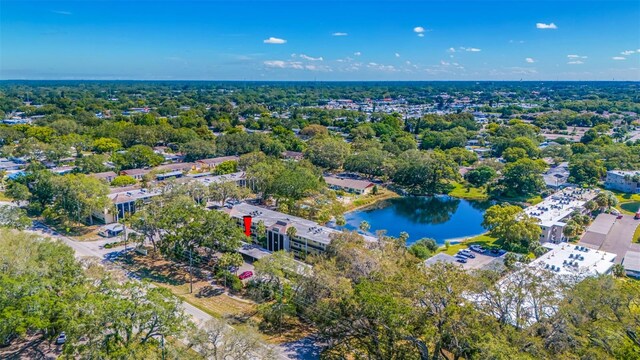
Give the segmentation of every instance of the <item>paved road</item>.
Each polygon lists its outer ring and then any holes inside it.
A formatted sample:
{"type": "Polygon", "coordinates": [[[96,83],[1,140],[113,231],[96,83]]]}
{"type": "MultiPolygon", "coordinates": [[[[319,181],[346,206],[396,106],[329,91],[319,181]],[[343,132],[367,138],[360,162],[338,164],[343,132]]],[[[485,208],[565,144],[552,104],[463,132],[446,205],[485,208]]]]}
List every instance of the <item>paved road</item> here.
{"type": "MultiPolygon", "coordinates": [[[[103,249],[104,244],[116,241],[117,238],[88,242],[80,242],[54,232],[53,230],[38,223],[40,229],[33,232],[60,240],[74,250],[76,258],[94,257],[112,265],[123,271],[129,277],[138,281],[139,279],[113,262],[124,249],[124,245],[110,249],[103,249]]],[[[298,341],[280,345],[275,348],[276,354],[280,360],[285,360],[295,359],[312,360],[319,359],[320,348],[311,337],[307,337],[298,341]]],[[[191,316],[193,321],[200,327],[209,320],[213,319],[212,316],[183,300],[182,305],[186,313],[191,316]]]]}

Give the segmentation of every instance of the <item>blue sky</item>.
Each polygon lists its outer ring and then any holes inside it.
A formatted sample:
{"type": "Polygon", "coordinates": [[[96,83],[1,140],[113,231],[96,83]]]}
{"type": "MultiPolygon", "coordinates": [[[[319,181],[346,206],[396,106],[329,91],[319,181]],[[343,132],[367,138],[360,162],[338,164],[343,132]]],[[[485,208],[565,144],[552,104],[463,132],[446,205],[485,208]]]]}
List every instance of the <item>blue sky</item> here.
{"type": "Polygon", "coordinates": [[[1,0],[0,5],[0,79],[159,79],[238,80],[599,80],[640,80],[640,1],[443,1],[246,1],[59,1],[1,0]]]}

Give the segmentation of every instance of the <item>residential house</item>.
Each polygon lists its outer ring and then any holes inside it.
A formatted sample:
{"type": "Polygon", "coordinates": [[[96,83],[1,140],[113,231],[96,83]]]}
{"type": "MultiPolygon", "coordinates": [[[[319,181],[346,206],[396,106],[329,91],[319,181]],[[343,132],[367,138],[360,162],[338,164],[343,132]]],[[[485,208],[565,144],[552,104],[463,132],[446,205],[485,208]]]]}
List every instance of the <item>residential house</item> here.
{"type": "Polygon", "coordinates": [[[352,179],[347,179],[325,176],[324,179],[328,186],[332,189],[337,190],[341,190],[360,195],[370,193],[375,185],[371,181],[352,179]]]}
{"type": "Polygon", "coordinates": [[[107,171],[107,172],[96,173],[90,174],[90,176],[100,180],[103,180],[109,183],[110,183],[118,176],[115,172],[111,171],[107,171]]]}

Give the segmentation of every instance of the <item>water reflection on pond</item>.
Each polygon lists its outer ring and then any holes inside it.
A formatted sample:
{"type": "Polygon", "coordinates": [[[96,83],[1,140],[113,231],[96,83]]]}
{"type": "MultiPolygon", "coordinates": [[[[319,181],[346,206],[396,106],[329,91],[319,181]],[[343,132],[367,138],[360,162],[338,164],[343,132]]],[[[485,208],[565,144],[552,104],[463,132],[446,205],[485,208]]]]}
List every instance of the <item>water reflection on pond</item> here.
{"type": "MultiPolygon", "coordinates": [[[[484,212],[492,203],[485,201],[473,201],[455,198],[448,196],[437,196],[435,197],[404,197],[391,199],[379,202],[371,207],[345,214],[346,224],[344,228],[351,230],[357,229],[362,221],[367,221],[371,226],[369,233],[374,234],[379,230],[386,230],[388,235],[397,236],[405,230],[409,235],[408,245],[426,236],[434,239],[441,244],[448,239],[457,239],[482,234],[485,230],[481,225],[484,212]]],[[[330,225],[335,227],[335,223],[330,225]]]]}

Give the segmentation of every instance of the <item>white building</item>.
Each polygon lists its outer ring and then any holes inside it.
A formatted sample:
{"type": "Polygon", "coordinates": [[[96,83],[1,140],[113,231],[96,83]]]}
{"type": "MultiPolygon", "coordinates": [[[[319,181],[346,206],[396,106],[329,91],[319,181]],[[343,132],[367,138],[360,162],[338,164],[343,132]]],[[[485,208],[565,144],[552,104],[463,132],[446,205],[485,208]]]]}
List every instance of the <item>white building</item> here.
{"type": "Polygon", "coordinates": [[[559,243],[566,240],[563,234],[563,230],[566,225],[566,220],[576,211],[583,213],[585,212],[584,204],[595,197],[598,192],[593,190],[573,188],[566,188],[553,194],[540,203],[524,210],[526,214],[537,219],[542,230],[540,238],[540,243],[550,242],[555,243],[559,243]]]}
{"type": "Polygon", "coordinates": [[[615,190],[627,193],[640,193],[640,171],[636,170],[637,171],[609,170],[607,174],[605,182],[605,187],[609,189],[615,190]]]}

